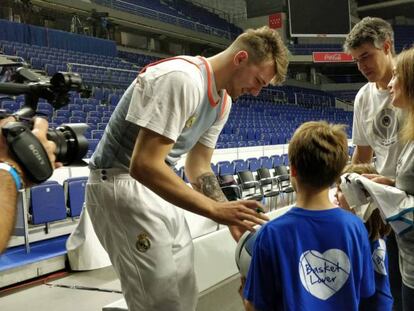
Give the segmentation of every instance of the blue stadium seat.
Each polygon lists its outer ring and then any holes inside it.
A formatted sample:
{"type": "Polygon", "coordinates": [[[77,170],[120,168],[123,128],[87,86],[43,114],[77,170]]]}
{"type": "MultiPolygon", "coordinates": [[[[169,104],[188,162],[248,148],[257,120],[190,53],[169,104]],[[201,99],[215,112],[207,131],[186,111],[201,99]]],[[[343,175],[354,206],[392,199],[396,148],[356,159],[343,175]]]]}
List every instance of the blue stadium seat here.
{"type": "Polygon", "coordinates": [[[103,114],[101,111],[90,111],[87,113],[87,117],[96,117],[101,118],[103,114]]]}
{"type": "Polygon", "coordinates": [[[103,123],[107,124],[109,122],[110,118],[111,117],[107,117],[103,116],[102,118],[101,116],[101,123],[103,123]]]}
{"type": "Polygon", "coordinates": [[[55,115],[56,113],[55,117],[66,118],[64,119],[69,120],[70,115],[71,117],[70,111],[66,110],[56,110],[55,115]]]}
{"type": "Polygon", "coordinates": [[[218,168],[217,164],[211,163],[211,168],[213,172],[217,177],[218,174],[218,168]]]}
{"type": "Polygon", "coordinates": [[[236,174],[239,172],[246,171],[248,170],[248,166],[246,161],[241,159],[235,159],[237,160],[233,160],[232,163],[234,165],[234,169],[236,174]]]}
{"type": "Polygon", "coordinates": [[[106,111],[108,111],[108,106],[103,105],[100,105],[96,106],[96,111],[104,113],[106,111]]]}
{"type": "Polygon", "coordinates": [[[97,130],[105,130],[105,129],[107,125],[107,123],[104,123],[101,122],[97,123],[97,130]]]}
{"type": "Polygon", "coordinates": [[[269,158],[272,160],[272,166],[273,168],[278,166],[283,165],[282,158],[278,155],[273,155],[269,158]]]}
{"type": "Polygon", "coordinates": [[[86,118],[86,123],[92,123],[96,124],[100,123],[101,119],[102,118],[96,117],[94,117],[90,116],[86,118]]]}
{"type": "Polygon", "coordinates": [[[69,117],[69,122],[72,123],[85,123],[86,118],[85,117],[77,116],[73,116],[69,117]]]}
{"type": "Polygon", "coordinates": [[[96,139],[100,140],[102,137],[104,133],[104,130],[93,130],[91,131],[92,137],[92,139],[96,139]]]}
{"type": "Polygon", "coordinates": [[[65,182],[67,189],[67,206],[69,210],[69,217],[75,217],[80,216],[83,206],[84,201],[85,189],[87,181],[87,177],[78,177],[74,178],[68,178],[65,182]]]}
{"type": "Polygon", "coordinates": [[[262,168],[272,169],[273,167],[272,159],[266,156],[263,156],[259,158],[260,166],[262,168]]]}
{"type": "Polygon", "coordinates": [[[83,111],[87,112],[92,111],[96,111],[96,105],[90,104],[84,104],[83,107],[83,111]]]}
{"type": "Polygon", "coordinates": [[[57,124],[59,125],[63,123],[68,123],[69,121],[70,120],[66,117],[58,116],[54,117],[52,117],[52,122],[57,124]]]}
{"type": "Polygon", "coordinates": [[[234,164],[233,164],[228,161],[220,161],[217,163],[218,171],[218,172],[220,176],[227,175],[234,175],[235,173],[235,169],[234,164]]]}
{"type": "Polygon", "coordinates": [[[73,110],[72,109],[71,114],[70,116],[77,117],[85,118],[86,117],[86,113],[84,111],[80,110],[73,110]]]}
{"type": "Polygon", "coordinates": [[[249,158],[246,160],[247,166],[249,171],[254,172],[255,172],[262,167],[261,166],[260,161],[256,158],[249,158]]]}
{"type": "Polygon", "coordinates": [[[36,225],[59,220],[65,219],[67,215],[66,210],[64,194],[63,188],[60,184],[56,183],[50,183],[48,184],[44,184],[33,186],[30,190],[30,204],[29,211],[31,214],[31,223],[36,225]]]}
{"type": "Polygon", "coordinates": [[[2,109],[4,109],[8,111],[10,113],[17,111],[19,108],[20,110],[20,104],[14,101],[4,100],[6,101],[2,101],[1,104],[2,109]]]}
{"type": "Polygon", "coordinates": [[[99,139],[88,139],[88,151],[86,157],[86,158],[90,158],[95,150],[99,142],[99,139]]]}

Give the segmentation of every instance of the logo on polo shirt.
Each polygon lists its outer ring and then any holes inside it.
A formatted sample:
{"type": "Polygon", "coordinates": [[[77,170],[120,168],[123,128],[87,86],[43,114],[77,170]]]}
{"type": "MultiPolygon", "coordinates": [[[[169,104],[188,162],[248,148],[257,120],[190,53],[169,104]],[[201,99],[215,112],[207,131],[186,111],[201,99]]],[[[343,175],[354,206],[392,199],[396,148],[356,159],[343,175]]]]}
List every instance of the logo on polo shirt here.
{"type": "Polygon", "coordinates": [[[190,117],[187,121],[185,125],[186,128],[191,128],[195,122],[197,118],[198,117],[194,115],[190,117]]]}

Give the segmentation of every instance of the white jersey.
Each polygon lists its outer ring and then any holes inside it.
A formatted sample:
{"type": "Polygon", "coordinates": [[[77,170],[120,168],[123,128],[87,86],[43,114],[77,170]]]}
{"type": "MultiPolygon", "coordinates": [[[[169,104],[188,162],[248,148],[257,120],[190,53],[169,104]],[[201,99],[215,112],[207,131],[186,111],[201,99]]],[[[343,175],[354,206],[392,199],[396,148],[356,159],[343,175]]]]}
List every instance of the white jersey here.
{"type": "Polygon", "coordinates": [[[231,106],[231,99],[224,90],[217,90],[215,85],[214,76],[210,65],[207,60],[201,57],[180,56],[174,58],[163,60],[146,68],[128,88],[118,104],[106,128],[105,132],[92,157],[89,164],[92,169],[107,168],[116,168],[129,169],[132,154],[137,136],[140,128],[145,128],[157,133],[174,141],[174,146],[165,160],[172,166],[198,142],[210,148],[214,148],[220,133],[228,118],[231,106]]]}
{"type": "Polygon", "coordinates": [[[388,90],[379,90],[375,83],[369,82],[361,88],[356,96],[354,108],[353,131],[352,141],[354,145],[369,146],[373,149],[376,157],[376,167],[378,172],[384,176],[395,177],[396,167],[398,157],[401,150],[401,145],[398,141],[398,132],[402,125],[402,111],[392,106],[390,94],[388,90]]]}

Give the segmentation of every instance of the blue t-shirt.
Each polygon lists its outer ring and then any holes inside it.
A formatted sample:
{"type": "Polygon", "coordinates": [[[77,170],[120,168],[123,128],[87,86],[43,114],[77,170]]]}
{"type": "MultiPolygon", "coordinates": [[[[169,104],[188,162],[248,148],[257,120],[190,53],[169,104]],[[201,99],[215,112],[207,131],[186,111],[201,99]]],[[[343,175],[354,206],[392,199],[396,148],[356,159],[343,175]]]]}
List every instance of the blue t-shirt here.
{"type": "Polygon", "coordinates": [[[372,263],[370,245],[366,228],[360,219],[354,215],[339,208],[319,211],[311,211],[295,207],[284,215],[267,223],[258,234],[244,291],[244,297],[254,305],[256,309],[261,311],[274,310],[357,310],[361,297],[371,297],[375,291],[374,269],[372,263]]]}
{"type": "Polygon", "coordinates": [[[391,311],[393,304],[393,298],[391,293],[388,272],[388,259],[385,241],[382,239],[371,242],[371,248],[374,271],[375,271],[375,282],[376,290],[374,295],[368,298],[362,298],[359,310],[364,311],[391,311]]]}

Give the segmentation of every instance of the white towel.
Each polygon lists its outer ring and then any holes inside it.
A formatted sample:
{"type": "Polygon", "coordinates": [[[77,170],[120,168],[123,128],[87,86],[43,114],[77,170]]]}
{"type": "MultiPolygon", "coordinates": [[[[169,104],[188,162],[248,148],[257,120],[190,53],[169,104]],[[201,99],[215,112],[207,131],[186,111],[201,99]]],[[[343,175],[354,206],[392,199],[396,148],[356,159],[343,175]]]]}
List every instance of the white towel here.
{"type": "Polygon", "coordinates": [[[413,221],[414,201],[414,196],[409,195],[405,192],[394,187],[374,182],[367,178],[355,173],[348,173],[341,176],[341,189],[350,207],[354,209],[357,215],[366,221],[369,217],[374,209],[378,208],[383,219],[390,224],[393,229],[397,234],[401,235],[410,230],[414,229],[413,221]],[[372,204],[368,203],[372,200],[372,204]]]}

